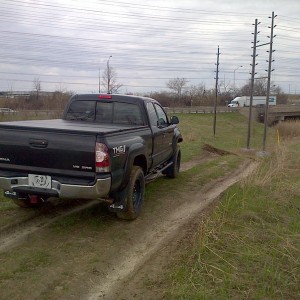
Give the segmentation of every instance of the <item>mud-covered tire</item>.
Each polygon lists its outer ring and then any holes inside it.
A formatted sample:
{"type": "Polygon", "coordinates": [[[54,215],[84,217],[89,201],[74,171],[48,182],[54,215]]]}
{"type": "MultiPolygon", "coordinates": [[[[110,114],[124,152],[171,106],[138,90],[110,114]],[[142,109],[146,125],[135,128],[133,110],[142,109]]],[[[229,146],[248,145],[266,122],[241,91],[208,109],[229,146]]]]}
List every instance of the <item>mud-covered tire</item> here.
{"type": "Polygon", "coordinates": [[[126,208],[122,211],[116,213],[118,218],[128,220],[133,220],[137,218],[140,214],[141,213],[141,209],[144,199],[145,186],[145,182],[143,170],[139,167],[137,166],[133,166],[130,176],[129,183],[128,181],[127,193],[125,203],[126,201],[126,208]]]}
{"type": "Polygon", "coordinates": [[[171,166],[170,166],[165,170],[163,172],[167,177],[172,178],[176,178],[179,173],[181,160],[181,151],[179,146],[178,145],[174,153],[171,160],[172,164],[171,166]]]}

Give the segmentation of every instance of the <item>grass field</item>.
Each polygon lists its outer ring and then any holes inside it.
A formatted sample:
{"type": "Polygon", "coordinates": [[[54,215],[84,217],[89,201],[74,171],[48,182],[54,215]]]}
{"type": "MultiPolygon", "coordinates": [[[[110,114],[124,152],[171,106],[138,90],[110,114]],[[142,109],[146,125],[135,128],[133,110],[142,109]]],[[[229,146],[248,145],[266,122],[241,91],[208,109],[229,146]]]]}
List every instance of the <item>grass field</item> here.
{"type": "MultiPolygon", "coordinates": [[[[271,155],[264,158],[253,158],[260,161],[260,166],[256,173],[246,180],[231,187],[222,197],[213,212],[199,221],[200,225],[182,256],[175,261],[166,272],[160,288],[166,299],[300,299],[300,166],[300,142],[300,126],[298,122],[281,124],[277,127],[268,129],[268,149],[271,155]]],[[[204,115],[178,115],[180,119],[180,126],[184,139],[181,148],[184,161],[189,161],[203,154],[203,145],[206,144],[238,154],[219,157],[199,165],[181,174],[173,181],[159,179],[148,185],[146,192],[145,214],[150,214],[161,205],[160,198],[172,192],[174,199],[183,192],[197,191],[212,180],[229,174],[244,160],[245,154],[239,150],[246,147],[247,119],[237,113],[218,114],[217,121],[216,137],[213,136],[213,116],[208,114],[204,115]]],[[[33,257],[29,246],[21,251],[14,250],[1,256],[0,281],[4,289],[9,279],[17,287],[22,289],[25,278],[38,278],[39,273],[50,267],[54,269],[58,263],[48,245],[33,257]]],[[[114,222],[100,220],[95,213],[87,211],[85,215],[78,214],[74,217],[68,217],[52,226],[55,236],[62,236],[86,233],[79,231],[83,228],[90,232],[99,226],[113,226],[114,222]]],[[[263,128],[262,124],[253,123],[251,147],[261,151],[263,128]]],[[[0,210],[16,209],[10,201],[1,200],[0,210]]],[[[73,251],[77,248],[70,242],[73,251]]],[[[65,245],[67,251],[69,245],[65,245]]]]}
{"type": "Polygon", "coordinates": [[[277,128],[281,137],[279,146],[273,149],[271,156],[264,159],[256,173],[243,182],[237,184],[229,189],[211,215],[202,220],[198,232],[189,249],[180,260],[173,264],[166,278],[165,299],[172,299],[300,299],[300,159],[299,155],[300,149],[300,122],[281,123],[277,128]]]}
{"type": "MultiPolygon", "coordinates": [[[[217,148],[235,152],[238,153],[242,148],[246,148],[247,143],[248,121],[244,116],[236,112],[232,113],[222,113],[217,115],[216,137],[213,134],[213,114],[182,114],[178,115],[180,121],[179,125],[185,142],[182,145],[183,161],[188,161],[202,154],[204,144],[209,144],[217,148]]],[[[253,122],[251,130],[250,148],[254,148],[261,151],[263,143],[263,124],[253,122]]],[[[273,128],[268,128],[268,147],[271,148],[277,143],[276,132],[273,128]]]]}

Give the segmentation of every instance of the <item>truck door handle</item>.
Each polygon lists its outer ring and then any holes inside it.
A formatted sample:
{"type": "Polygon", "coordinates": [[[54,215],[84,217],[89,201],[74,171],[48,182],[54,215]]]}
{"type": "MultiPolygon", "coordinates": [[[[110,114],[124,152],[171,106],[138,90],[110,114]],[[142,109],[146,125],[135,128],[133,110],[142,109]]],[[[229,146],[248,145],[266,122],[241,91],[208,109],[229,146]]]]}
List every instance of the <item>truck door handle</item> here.
{"type": "Polygon", "coordinates": [[[38,148],[47,148],[48,144],[48,141],[47,140],[39,139],[29,139],[29,143],[31,147],[38,148]]]}

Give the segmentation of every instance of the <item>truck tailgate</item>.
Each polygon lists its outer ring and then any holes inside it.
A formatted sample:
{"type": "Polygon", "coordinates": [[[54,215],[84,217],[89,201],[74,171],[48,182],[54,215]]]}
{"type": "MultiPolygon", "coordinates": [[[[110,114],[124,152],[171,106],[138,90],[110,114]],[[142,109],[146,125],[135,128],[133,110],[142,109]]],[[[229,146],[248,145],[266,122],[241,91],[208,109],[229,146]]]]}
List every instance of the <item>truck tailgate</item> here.
{"type": "Polygon", "coordinates": [[[60,120],[51,120],[47,127],[45,120],[40,124],[44,126],[39,127],[37,122],[28,123],[24,122],[10,122],[1,124],[0,137],[0,162],[1,168],[20,170],[31,172],[35,172],[70,175],[74,175],[77,173],[86,174],[91,176],[91,172],[95,172],[95,144],[97,133],[83,128],[75,130],[74,126],[69,128],[60,120]]]}

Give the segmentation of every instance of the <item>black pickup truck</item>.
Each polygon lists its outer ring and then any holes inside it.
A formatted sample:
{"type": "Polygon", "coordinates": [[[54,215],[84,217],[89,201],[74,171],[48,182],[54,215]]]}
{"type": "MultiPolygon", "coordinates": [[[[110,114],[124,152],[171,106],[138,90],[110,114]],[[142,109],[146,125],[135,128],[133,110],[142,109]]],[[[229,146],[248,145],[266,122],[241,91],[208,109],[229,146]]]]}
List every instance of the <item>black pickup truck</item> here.
{"type": "Polygon", "coordinates": [[[4,195],[12,199],[21,207],[36,207],[53,197],[64,199],[96,199],[103,200],[109,204],[109,209],[117,214],[118,218],[129,219],[135,219],[140,213],[144,197],[145,181],[161,173],[169,177],[176,177],[180,169],[181,152],[178,144],[183,140],[180,132],[176,125],[179,121],[175,115],[170,120],[161,105],[155,100],[150,98],[133,96],[108,94],[83,94],[71,97],[65,109],[63,119],[45,120],[13,121],[0,123],[0,188],[4,190],[4,195]]]}

